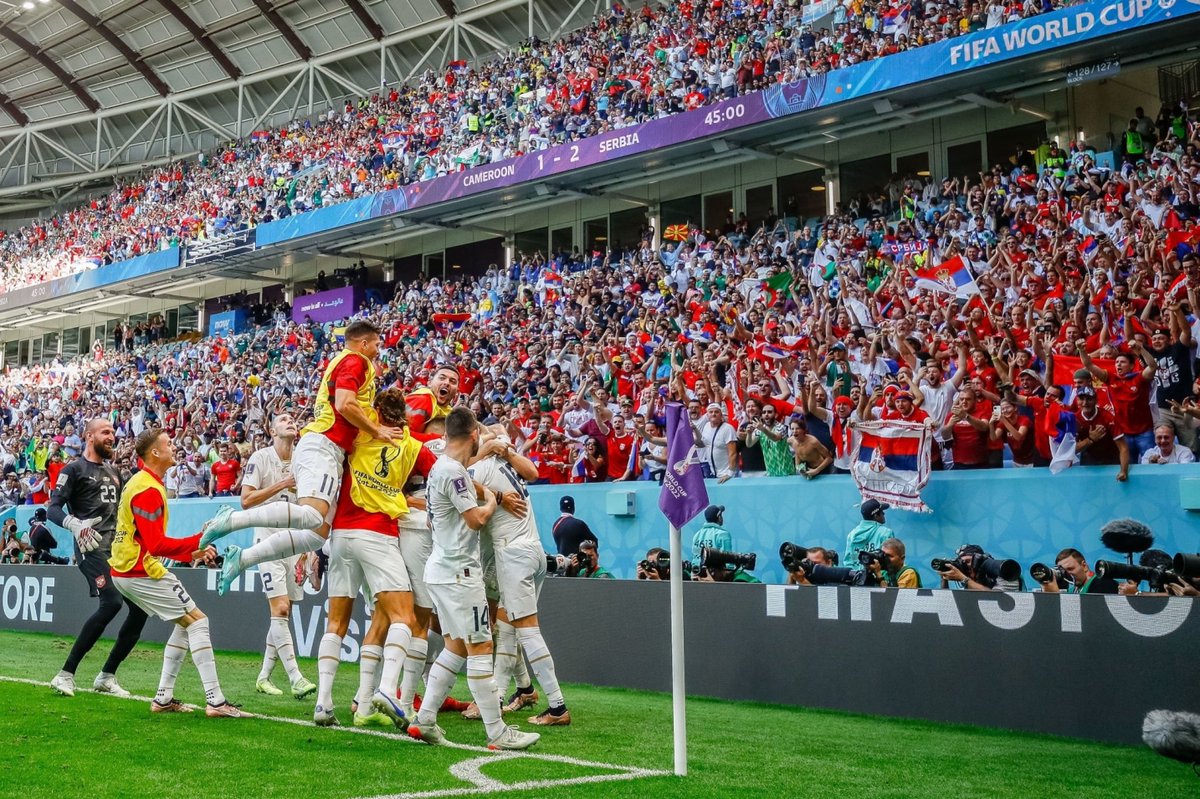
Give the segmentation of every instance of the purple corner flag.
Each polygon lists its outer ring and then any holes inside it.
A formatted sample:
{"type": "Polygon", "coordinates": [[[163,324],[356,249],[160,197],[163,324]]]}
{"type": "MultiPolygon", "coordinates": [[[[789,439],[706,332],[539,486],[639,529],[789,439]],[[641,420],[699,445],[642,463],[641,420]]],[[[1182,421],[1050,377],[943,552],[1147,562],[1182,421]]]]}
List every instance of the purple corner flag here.
{"type": "Polygon", "coordinates": [[[663,513],[675,527],[681,528],[708,506],[709,502],[700,464],[694,459],[694,439],[691,424],[684,405],[671,401],[666,406],[667,465],[658,504],[663,513]]]}

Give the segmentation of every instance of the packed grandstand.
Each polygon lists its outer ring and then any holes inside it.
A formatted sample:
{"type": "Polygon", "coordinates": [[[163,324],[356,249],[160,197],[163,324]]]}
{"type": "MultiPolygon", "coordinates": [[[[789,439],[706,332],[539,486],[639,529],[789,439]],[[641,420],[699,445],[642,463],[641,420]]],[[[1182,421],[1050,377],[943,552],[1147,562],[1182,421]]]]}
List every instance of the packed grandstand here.
{"type": "MultiPolygon", "coordinates": [[[[358,310],[385,329],[384,382],[413,390],[442,362],[460,364],[462,396],[482,417],[505,423],[549,483],[661,478],[663,404],[671,389],[683,385],[708,473],[722,480],[756,474],[816,476],[846,470],[860,421],[922,421],[935,431],[934,469],[1063,466],[1061,411],[1077,420],[1069,462],[1117,465],[1120,479],[1142,464],[1190,461],[1197,415],[1192,350],[1197,330],[1197,128],[1186,97],[1172,97],[1154,119],[1125,107],[1112,112],[1130,121],[1114,153],[1102,154],[1084,140],[1025,147],[976,175],[892,174],[871,191],[843,197],[832,214],[805,219],[788,207],[703,225],[697,219],[603,251],[577,247],[520,254],[471,276],[402,281],[358,310]]],[[[486,63],[452,62],[416,81],[279,128],[262,130],[213,154],[153,171],[79,208],[31,224],[0,239],[8,289],[160,248],[195,241],[699,106],[731,96],[1052,10],[1056,4],[836,4],[823,28],[802,24],[799,8],[784,4],[680,2],[660,9],[612,7],[590,25],[550,43],[533,39],[486,63]]],[[[9,368],[4,378],[4,468],[28,479],[6,487],[9,502],[38,502],[61,463],[79,453],[71,441],[88,417],[108,415],[118,431],[124,468],[133,469],[130,442],[145,427],[161,423],[183,444],[181,457],[216,462],[226,441],[244,457],[266,441],[265,418],[284,407],[302,414],[347,319],[324,323],[294,322],[290,307],[254,302],[249,333],[167,339],[161,319],[124,324],[77,358],[9,368]]]]}

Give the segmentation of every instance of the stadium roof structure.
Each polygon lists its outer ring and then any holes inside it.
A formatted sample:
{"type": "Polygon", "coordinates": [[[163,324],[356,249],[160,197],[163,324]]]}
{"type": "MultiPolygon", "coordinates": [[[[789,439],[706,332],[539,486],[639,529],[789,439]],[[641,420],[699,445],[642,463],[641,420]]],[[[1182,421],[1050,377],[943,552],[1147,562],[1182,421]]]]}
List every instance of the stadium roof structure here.
{"type": "Polygon", "coordinates": [[[509,48],[532,35],[551,37],[584,24],[602,8],[603,0],[554,3],[547,0],[0,0],[0,217],[26,215],[108,184],[116,177],[203,151],[267,125],[304,117],[458,59],[476,60],[509,48]]]}

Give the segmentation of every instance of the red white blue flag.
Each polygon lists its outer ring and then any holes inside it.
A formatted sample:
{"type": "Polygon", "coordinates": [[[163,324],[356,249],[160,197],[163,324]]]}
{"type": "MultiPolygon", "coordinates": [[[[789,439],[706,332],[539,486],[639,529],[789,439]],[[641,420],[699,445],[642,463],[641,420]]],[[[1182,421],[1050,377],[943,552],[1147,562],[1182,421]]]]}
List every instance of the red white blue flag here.
{"type": "Polygon", "coordinates": [[[928,481],[930,472],[932,433],[922,422],[884,421],[873,420],[855,423],[855,431],[861,435],[851,457],[851,473],[864,499],[873,498],[897,508],[927,513],[932,511],[922,500],[920,493],[928,481]]]}

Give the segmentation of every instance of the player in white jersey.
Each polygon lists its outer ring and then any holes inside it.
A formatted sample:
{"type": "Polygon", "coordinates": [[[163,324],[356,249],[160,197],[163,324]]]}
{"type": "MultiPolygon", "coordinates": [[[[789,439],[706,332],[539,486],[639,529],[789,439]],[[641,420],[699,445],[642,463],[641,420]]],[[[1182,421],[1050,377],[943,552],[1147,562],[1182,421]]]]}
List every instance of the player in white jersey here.
{"type": "Polygon", "coordinates": [[[483,579],[479,532],[496,511],[498,498],[490,488],[475,487],[465,465],[480,452],[480,426],[469,409],[458,406],[446,419],[446,449],[430,472],[427,482],[427,504],[433,532],[433,547],[423,575],[438,614],[446,646],[431,668],[424,701],[409,734],[431,743],[445,743],[444,733],[436,722],[437,711],[465,664],[471,693],[480,710],[491,749],[522,750],[539,741],[539,736],[504,724],[493,674],[491,630],[483,579]]]}
{"type": "MultiPolygon", "coordinates": [[[[256,691],[270,695],[282,695],[282,691],[271,682],[270,677],[276,662],[282,662],[290,683],[293,696],[299,700],[313,694],[318,687],[302,675],[297,665],[290,623],[292,602],[303,600],[303,588],[295,579],[295,566],[304,555],[295,555],[284,559],[264,562],[259,568],[259,576],[269,604],[270,618],[263,664],[256,682],[256,691]]],[[[244,510],[269,502],[296,503],[295,482],[290,465],[298,427],[294,419],[288,412],[275,415],[271,423],[272,444],[254,452],[248,460],[242,480],[241,501],[244,510]]],[[[253,528],[254,543],[258,543],[278,531],[274,528],[253,528]]]]}
{"type": "MultiPolygon", "coordinates": [[[[530,723],[539,726],[569,725],[571,720],[556,675],[553,660],[539,628],[537,602],[548,569],[534,514],[515,515],[499,507],[481,530],[483,546],[492,546],[500,606],[495,619],[497,631],[495,666],[495,681],[500,691],[505,691],[520,657],[518,641],[549,701],[549,709],[528,719],[530,723]]],[[[515,450],[507,439],[498,439],[500,453],[482,458],[471,465],[469,472],[474,481],[500,495],[512,491],[527,499],[526,479],[537,479],[537,466],[515,450]]]]}

